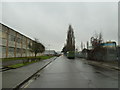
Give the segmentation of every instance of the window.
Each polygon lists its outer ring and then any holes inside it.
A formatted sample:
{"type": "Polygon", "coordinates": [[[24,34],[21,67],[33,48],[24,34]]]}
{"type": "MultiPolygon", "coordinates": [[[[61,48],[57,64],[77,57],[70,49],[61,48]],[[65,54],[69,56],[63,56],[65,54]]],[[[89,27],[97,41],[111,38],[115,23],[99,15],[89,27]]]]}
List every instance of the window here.
{"type": "Polygon", "coordinates": [[[2,46],[0,46],[0,54],[2,51],[2,46]]]}
{"type": "Polygon", "coordinates": [[[26,39],[27,38],[23,37],[23,42],[22,40],[23,45],[26,45],[26,39]]]}
{"type": "Polygon", "coordinates": [[[9,52],[14,52],[14,47],[9,47],[9,52]]]}
{"type": "Polygon", "coordinates": [[[19,38],[17,38],[17,43],[21,43],[21,39],[19,38]]]}
{"type": "Polygon", "coordinates": [[[9,35],[9,40],[11,41],[15,41],[15,36],[11,35],[9,35]]]}
{"type": "Polygon", "coordinates": [[[7,33],[3,32],[2,33],[2,37],[3,39],[7,39],[7,33]]]}
{"type": "Polygon", "coordinates": [[[2,46],[2,53],[6,53],[6,47],[4,46],[2,46]]]}
{"type": "Polygon", "coordinates": [[[21,53],[22,49],[21,48],[17,48],[16,51],[16,53],[21,53]]]}
{"type": "Polygon", "coordinates": [[[2,38],[5,39],[7,38],[8,30],[8,28],[4,26],[2,28],[2,38]]]}

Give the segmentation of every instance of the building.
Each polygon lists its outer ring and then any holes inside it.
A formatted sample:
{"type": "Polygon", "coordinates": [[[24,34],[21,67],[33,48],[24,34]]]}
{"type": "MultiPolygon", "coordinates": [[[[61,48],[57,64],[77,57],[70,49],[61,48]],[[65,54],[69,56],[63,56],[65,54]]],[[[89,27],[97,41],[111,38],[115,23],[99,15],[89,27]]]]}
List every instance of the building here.
{"type": "Polygon", "coordinates": [[[109,41],[101,44],[102,48],[101,47],[101,52],[96,52],[96,55],[99,60],[112,61],[117,60],[117,47],[116,42],[112,41],[109,41]]]}
{"type": "Polygon", "coordinates": [[[45,50],[43,54],[46,55],[56,55],[57,53],[56,54],[55,50],[45,50]]]}
{"type": "Polygon", "coordinates": [[[92,48],[87,50],[87,59],[93,60],[104,61],[114,61],[118,60],[118,56],[117,51],[118,53],[116,42],[112,41],[107,42],[101,43],[101,45],[100,46],[93,49],[92,48]]]}
{"type": "Polygon", "coordinates": [[[105,60],[111,61],[112,60],[117,60],[117,47],[116,42],[112,41],[114,42],[110,41],[109,42],[103,43],[102,47],[103,45],[103,48],[106,48],[106,54],[105,57],[106,55],[105,60]]]}
{"type": "Polygon", "coordinates": [[[5,25],[0,23],[0,53],[2,56],[0,58],[4,58],[17,57],[29,57],[34,55],[34,54],[29,47],[30,44],[32,44],[33,40],[28,37],[27,37],[24,35],[20,33],[5,25]]]}

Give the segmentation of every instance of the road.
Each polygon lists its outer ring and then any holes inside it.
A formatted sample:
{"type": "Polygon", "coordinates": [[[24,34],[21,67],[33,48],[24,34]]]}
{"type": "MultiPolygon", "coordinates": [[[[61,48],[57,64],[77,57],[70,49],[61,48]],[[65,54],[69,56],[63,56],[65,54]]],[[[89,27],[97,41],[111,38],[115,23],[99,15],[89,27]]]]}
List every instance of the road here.
{"type": "Polygon", "coordinates": [[[41,61],[36,63],[30,64],[26,66],[15,69],[10,70],[3,72],[2,73],[2,88],[13,88],[17,86],[15,85],[18,85],[23,81],[25,80],[32,75],[38,70],[43,67],[43,66],[51,61],[53,61],[55,57],[52,57],[54,58],[43,60],[41,61]]]}
{"type": "Polygon", "coordinates": [[[94,66],[87,64],[87,61],[83,60],[79,58],[73,59],[68,59],[64,56],[61,56],[58,58],[40,72],[40,77],[39,77],[35,80],[25,86],[25,88],[118,88],[118,72],[117,70],[113,70],[106,68],[94,66]]]}

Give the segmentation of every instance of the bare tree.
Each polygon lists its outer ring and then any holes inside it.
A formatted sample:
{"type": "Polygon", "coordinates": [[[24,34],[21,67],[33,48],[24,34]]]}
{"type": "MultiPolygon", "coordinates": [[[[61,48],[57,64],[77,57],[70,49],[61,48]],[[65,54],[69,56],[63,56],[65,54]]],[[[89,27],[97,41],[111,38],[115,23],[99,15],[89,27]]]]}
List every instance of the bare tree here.
{"type": "Polygon", "coordinates": [[[32,43],[32,45],[29,45],[29,49],[30,47],[33,53],[34,51],[35,57],[36,57],[38,53],[41,53],[45,51],[45,46],[41,43],[39,41],[36,37],[35,39],[32,43]]]}
{"type": "Polygon", "coordinates": [[[91,43],[93,48],[95,48],[99,46],[101,46],[99,45],[103,42],[102,33],[97,34],[96,32],[95,36],[91,37],[91,43]]]}
{"type": "Polygon", "coordinates": [[[102,59],[105,54],[106,49],[101,46],[102,42],[103,42],[102,33],[98,33],[100,34],[95,34],[95,36],[91,37],[91,43],[93,48],[89,53],[89,59],[96,60],[104,60],[102,59]]]}

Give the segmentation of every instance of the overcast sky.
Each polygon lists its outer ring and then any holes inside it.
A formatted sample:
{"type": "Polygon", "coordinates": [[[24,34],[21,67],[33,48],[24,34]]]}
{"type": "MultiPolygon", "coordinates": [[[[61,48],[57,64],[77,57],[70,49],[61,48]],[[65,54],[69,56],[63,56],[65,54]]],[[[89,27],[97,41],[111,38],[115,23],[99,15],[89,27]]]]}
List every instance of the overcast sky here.
{"type": "Polygon", "coordinates": [[[31,38],[38,38],[47,48],[48,49],[53,49],[58,51],[62,49],[66,40],[68,25],[71,24],[74,30],[75,39],[76,43],[76,48],[77,46],[80,50],[80,43],[82,42],[86,43],[86,41],[89,41],[91,36],[93,36],[95,32],[102,32],[104,40],[104,41],[109,40],[113,40],[118,41],[118,3],[116,2],[74,2],[76,3],[70,2],[48,2],[44,3],[40,2],[5,2],[3,3],[2,4],[2,22],[7,25],[19,32],[31,38]],[[50,47],[47,46],[50,44],[50,47]]]}

